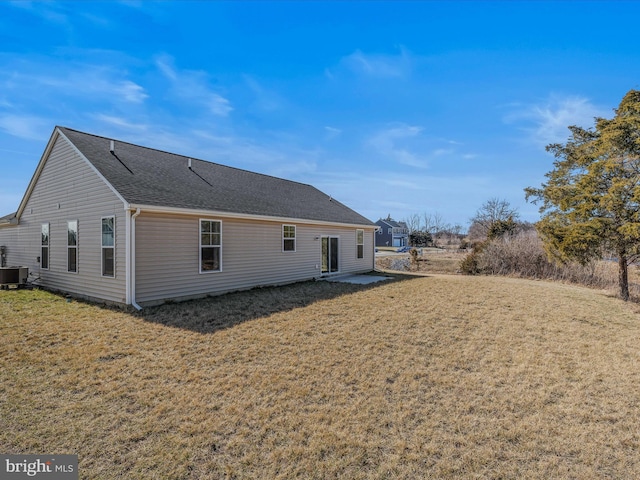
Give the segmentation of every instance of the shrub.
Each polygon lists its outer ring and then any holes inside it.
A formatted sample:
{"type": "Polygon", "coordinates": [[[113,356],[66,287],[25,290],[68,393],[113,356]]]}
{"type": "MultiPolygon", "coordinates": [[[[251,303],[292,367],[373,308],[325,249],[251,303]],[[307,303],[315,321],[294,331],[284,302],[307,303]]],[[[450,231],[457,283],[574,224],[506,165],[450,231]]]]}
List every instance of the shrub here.
{"type": "Polygon", "coordinates": [[[411,265],[414,269],[417,269],[418,265],[418,256],[419,252],[416,248],[412,248],[409,252],[410,255],[411,265]]]}
{"type": "Polygon", "coordinates": [[[480,266],[481,261],[482,253],[484,249],[489,243],[488,239],[487,241],[475,243],[472,248],[472,251],[464,257],[460,264],[460,269],[461,273],[469,275],[474,275],[482,273],[482,269],[480,266]]]}
{"type": "Polygon", "coordinates": [[[409,234],[409,242],[411,246],[418,247],[426,247],[433,242],[432,236],[429,232],[419,231],[415,231],[409,234]]]}
{"type": "MultiPolygon", "coordinates": [[[[510,276],[526,278],[555,280],[606,289],[617,289],[617,278],[615,270],[615,265],[610,262],[596,261],[583,265],[576,263],[566,263],[562,264],[549,260],[542,243],[535,230],[526,230],[514,235],[506,235],[476,244],[473,249],[461,262],[460,269],[462,273],[471,275],[480,274],[510,276]]],[[[637,295],[640,291],[640,285],[631,284],[637,295]]]]}

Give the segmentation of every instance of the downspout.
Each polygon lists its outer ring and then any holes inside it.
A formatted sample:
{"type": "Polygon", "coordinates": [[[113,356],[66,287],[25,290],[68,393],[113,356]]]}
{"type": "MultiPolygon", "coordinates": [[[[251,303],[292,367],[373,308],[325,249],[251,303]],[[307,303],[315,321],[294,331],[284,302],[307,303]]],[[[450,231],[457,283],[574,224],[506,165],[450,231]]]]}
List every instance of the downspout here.
{"type": "Polygon", "coordinates": [[[136,211],[131,217],[129,237],[130,252],[129,263],[129,277],[130,299],[131,305],[139,311],[143,308],[136,303],[136,252],[136,246],[135,237],[136,239],[135,219],[142,212],[138,207],[136,211]]]}
{"type": "Polygon", "coordinates": [[[377,233],[382,227],[379,226],[375,226],[373,230],[373,243],[372,247],[373,251],[372,271],[376,271],[376,247],[377,233]]]}
{"type": "Polygon", "coordinates": [[[131,271],[130,267],[131,263],[131,244],[130,240],[131,236],[131,210],[125,205],[125,215],[126,213],[125,228],[126,231],[125,238],[125,304],[127,305],[131,304],[131,291],[130,287],[131,283],[131,271]]]}

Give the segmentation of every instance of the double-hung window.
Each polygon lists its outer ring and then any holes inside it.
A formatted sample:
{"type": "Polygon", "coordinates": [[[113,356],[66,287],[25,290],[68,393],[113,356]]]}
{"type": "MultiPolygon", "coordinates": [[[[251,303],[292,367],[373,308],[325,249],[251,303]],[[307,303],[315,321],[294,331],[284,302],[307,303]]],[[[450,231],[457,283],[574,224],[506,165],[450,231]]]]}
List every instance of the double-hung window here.
{"type": "Polygon", "coordinates": [[[77,273],[78,269],[78,220],[67,221],[68,227],[67,257],[68,272],[72,272],[77,273]]]}
{"type": "Polygon", "coordinates": [[[49,231],[49,225],[50,224],[46,223],[41,225],[41,253],[40,264],[41,268],[46,270],[49,269],[49,244],[50,240],[49,231]]]}
{"type": "Polygon", "coordinates": [[[283,243],[282,247],[283,251],[291,251],[296,252],[296,225],[283,225],[282,229],[283,243]]]}
{"type": "Polygon", "coordinates": [[[109,277],[115,277],[115,217],[106,217],[101,219],[101,226],[102,270],[102,276],[109,277]]]}
{"type": "Polygon", "coordinates": [[[364,258],[364,230],[362,229],[357,229],[356,232],[356,240],[357,258],[360,259],[364,258]]]}
{"type": "Polygon", "coordinates": [[[214,220],[208,220],[200,219],[200,273],[221,271],[221,222],[214,220]]]}

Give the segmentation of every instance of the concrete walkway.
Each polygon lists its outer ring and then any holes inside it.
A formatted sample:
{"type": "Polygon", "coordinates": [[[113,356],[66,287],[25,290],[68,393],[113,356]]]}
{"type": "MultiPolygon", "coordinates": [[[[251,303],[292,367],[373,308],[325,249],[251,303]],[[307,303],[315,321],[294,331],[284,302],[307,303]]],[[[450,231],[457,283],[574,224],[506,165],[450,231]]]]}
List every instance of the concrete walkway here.
{"type": "Polygon", "coordinates": [[[331,282],[338,282],[365,285],[382,281],[390,279],[391,277],[384,276],[368,275],[346,275],[330,278],[325,279],[331,282]]]}

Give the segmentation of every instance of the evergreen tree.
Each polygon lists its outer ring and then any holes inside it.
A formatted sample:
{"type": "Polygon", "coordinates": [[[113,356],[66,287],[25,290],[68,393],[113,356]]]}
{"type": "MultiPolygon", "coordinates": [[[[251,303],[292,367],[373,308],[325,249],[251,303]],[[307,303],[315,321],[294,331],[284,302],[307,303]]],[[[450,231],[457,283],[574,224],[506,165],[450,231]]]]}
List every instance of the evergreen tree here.
{"type": "Polygon", "coordinates": [[[612,119],[595,118],[595,128],[585,129],[575,126],[569,127],[571,134],[566,144],[550,144],[546,149],[555,155],[554,169],[545,175],[548,180],[539,188],[526,188],[526,196],[535,203],[541,201],[540,209],[542,217],[536,226],[544,242],[548,253],[561,261],[576,260],[584,264],[593,259],[601,258],[605,250],[614,251],[617,257],[620,295],[625,301],[629,299],[628,266],[640,251],[640,91],[630,90],[623,98],[612,119]]]}

